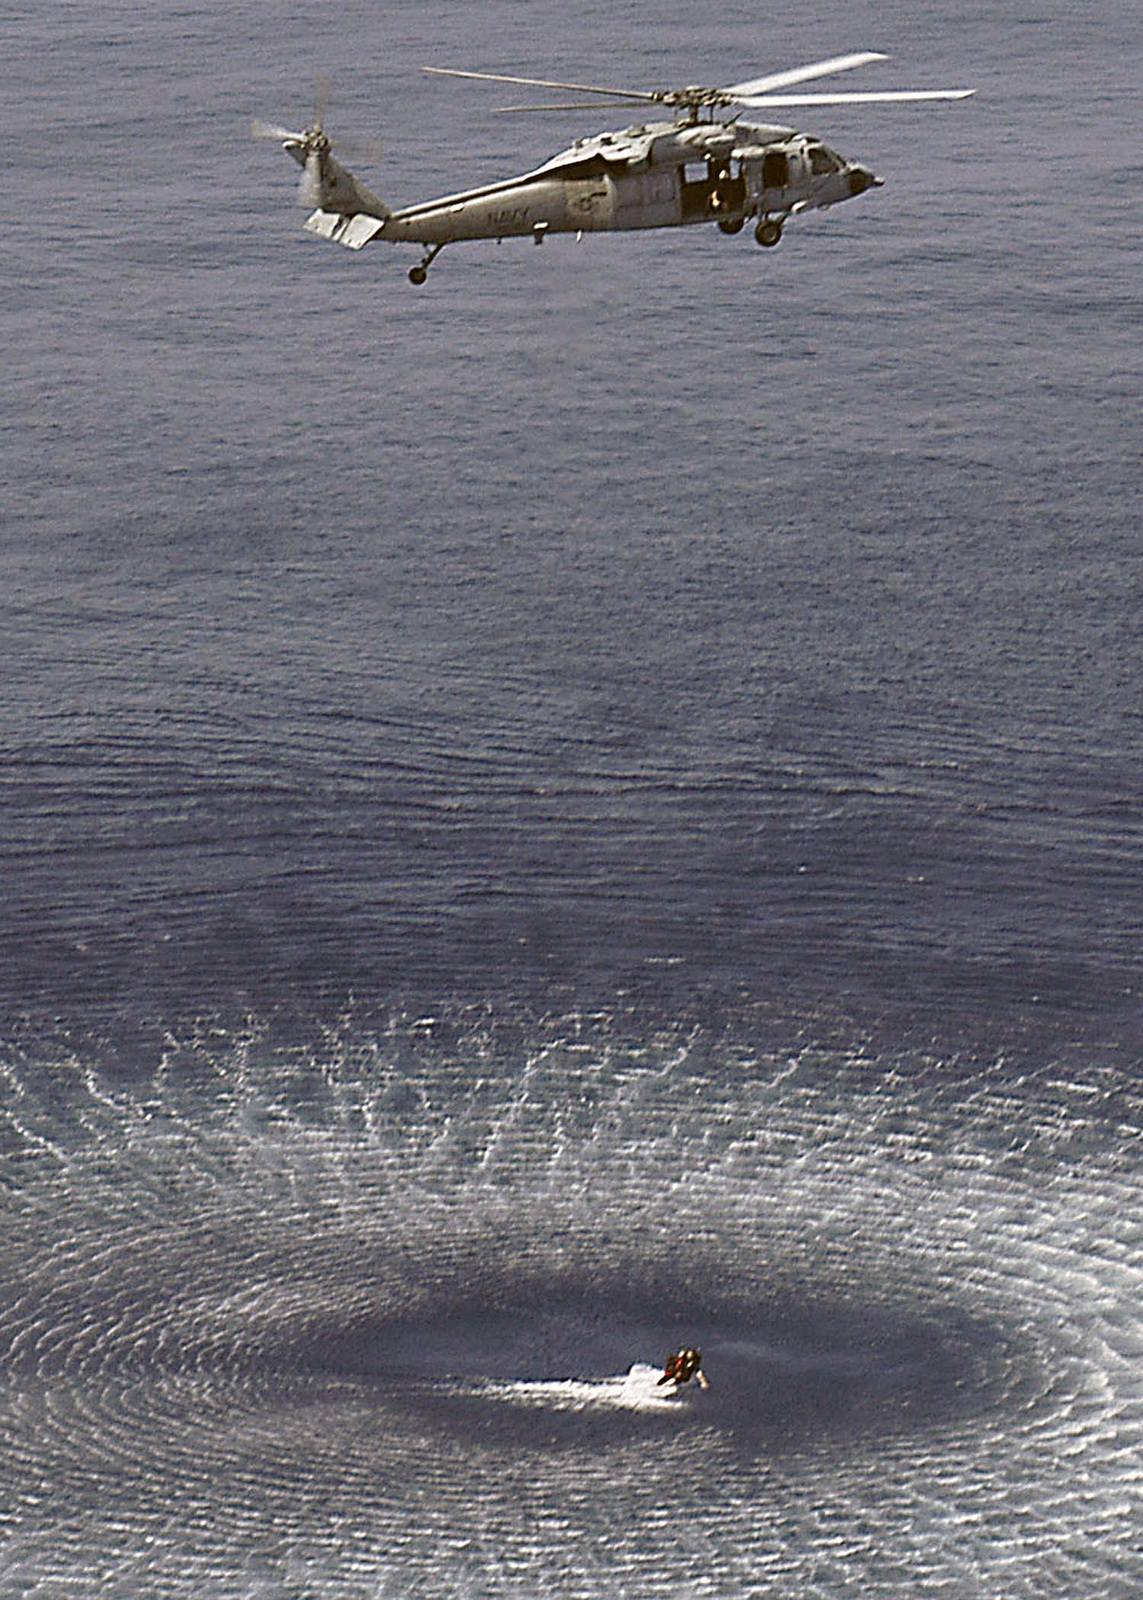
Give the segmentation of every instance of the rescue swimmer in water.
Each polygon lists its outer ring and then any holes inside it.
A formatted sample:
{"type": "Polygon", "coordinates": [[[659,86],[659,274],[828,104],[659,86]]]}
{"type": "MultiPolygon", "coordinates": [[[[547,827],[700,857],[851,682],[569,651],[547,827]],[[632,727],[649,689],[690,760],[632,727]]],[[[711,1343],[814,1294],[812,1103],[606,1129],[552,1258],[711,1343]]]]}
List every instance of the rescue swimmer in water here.
{"type": "Polygon", "coordinates": [[[669,1355],[664,1365],[663,1375],[658,1379],[657,1386],[674,1384],[676,1391],[692,1379],[696,1380],[701,1388],[705,1389],[709,1388],[708,1381],[702,1369],[702,1356],[700,1348],[684,1347],[669,1355]]]}

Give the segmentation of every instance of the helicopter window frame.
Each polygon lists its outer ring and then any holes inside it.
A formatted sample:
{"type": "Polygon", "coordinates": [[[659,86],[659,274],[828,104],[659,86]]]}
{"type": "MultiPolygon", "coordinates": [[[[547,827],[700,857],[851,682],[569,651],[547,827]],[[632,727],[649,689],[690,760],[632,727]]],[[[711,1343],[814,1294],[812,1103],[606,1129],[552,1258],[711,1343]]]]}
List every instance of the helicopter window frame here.
{"type": "Polygon", "coordinates": [[[770,148],[765,151],[762,162],[762,183],[764,188],[781,189],[789,187],[791,180],[791,152],[785,148],[770,148]]]}
{"type": "Polygon", "coordinates": [[[807,147],[807,154],[809,158],[811,175],[816,177],[833,175],[843,170],[843,165],[838,156],[824,144],[814,143],[807,147]]]}

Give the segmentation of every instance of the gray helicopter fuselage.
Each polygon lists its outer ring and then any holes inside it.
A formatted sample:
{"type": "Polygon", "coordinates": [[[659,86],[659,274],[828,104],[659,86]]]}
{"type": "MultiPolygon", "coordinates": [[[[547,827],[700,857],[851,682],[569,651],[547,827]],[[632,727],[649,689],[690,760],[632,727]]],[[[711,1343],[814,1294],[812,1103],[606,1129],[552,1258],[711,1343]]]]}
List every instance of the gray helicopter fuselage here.
{"type": "Polygon", "coordinates": [[[653,123],[582,139],[535,170],[521,176],[392,211],[364,190],[329,157],[321,208],[306,222],[310,230],[356,247],[372,239],[437,247],[461,241],[531,236],[538,242],[551,233],[658,228],[716,221],[733,228],[748,216],[779,215],[834,204],[861,192],[877,180],[812,138],[786,127],[697,121],[653,123]]]}
{"type": "Polygon", "coordinates": [[[468,240],[529,236],[541,238],[548,233],[658,228],[833,204],[868,186],[849,181],[854,169],[816,141],[782,127],[710,123],[677,124],[665,122],[584,138],[534,171],[515,178],[391,212],[374,238],[436,245],[468,240]]]}

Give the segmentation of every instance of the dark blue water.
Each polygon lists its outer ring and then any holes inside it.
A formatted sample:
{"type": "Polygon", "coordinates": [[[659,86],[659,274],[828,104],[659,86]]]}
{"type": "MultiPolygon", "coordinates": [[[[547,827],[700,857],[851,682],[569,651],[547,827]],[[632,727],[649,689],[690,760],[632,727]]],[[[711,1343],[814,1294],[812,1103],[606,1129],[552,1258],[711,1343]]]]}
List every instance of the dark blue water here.
{"type": "Polygon", "coordinates": [[[4,1277],[0,1300],[0,1593],[187,1595],[1131,1595],[1138,1589],[1141,803],[1138,22],[1120,8],[900,14],[873,3],[765,22],[737,3],[712,18],[657,2],[631,16],[538,4],[484,7],[105,6],[10,13],[1,72],[15,133],[3,276],[0,893],[4,1277]],[[494,118],[497,90],[421,77],[421,63],[645,86],[715,82],[867,46],[892,53],[853,87],[976,86],[964,104],[820,112],[812,128],[884,177],[884,189],[792,222],[778,251],[703,229],[446,250],[418,292],[399,249],[336,250],[302,233],[290,163],[246,137],[252,115],[301,126],[320,70],[333,77],[332,127],[385,144],[361,177],[397,204],[528,168],[609,117],[494,118]],[[700,1339],[712,1390],[666,1411],[639,1387],[638,1366],[700,1339]]]}

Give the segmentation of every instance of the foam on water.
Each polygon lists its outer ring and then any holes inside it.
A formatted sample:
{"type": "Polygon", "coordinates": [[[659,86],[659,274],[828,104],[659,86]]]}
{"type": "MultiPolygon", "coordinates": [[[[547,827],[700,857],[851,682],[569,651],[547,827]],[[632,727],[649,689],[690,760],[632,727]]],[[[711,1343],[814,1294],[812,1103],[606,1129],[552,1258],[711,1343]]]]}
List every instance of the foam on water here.
{"type": "Polygon", "coordinates": [[[482,1014],[372,1028],[351,1022],[315,1047],[206,1027],[168,1038],[160,1061],[114,1074],[57,1045],[7,1053],[4,1078],[8,1235],[0,1326],[5,1580],[12,1591],[80,1595],[96,1576],[130,1594],[660,1594],[664,1570],[680,1593],[1130,1595],[1143,1577],[1137,1541],[1143,1435],[1140,1096],[1111,1066],[1042,1070],[994,1059],[956,1062],[804,1040],[796,1049],[677,1028],[638,1037],[608,1015],[498,1025],[482,1014]],[[711,1390],[656,1391],[657,1363],[678,1342],[700,1342],[711,1390]]]}
{"type": "Polygon", "coordinates": [[[637,1362],[627,1373],[591,1382],[568,1380],[549,1382],[486,1383],[474,1392],[513,1406],[581,1412],[595,1409],[646,1412],[677,1416],[693,1396],[666,1392],[659,1384],[662,1374],[661,1369],[637,1362]]]}

